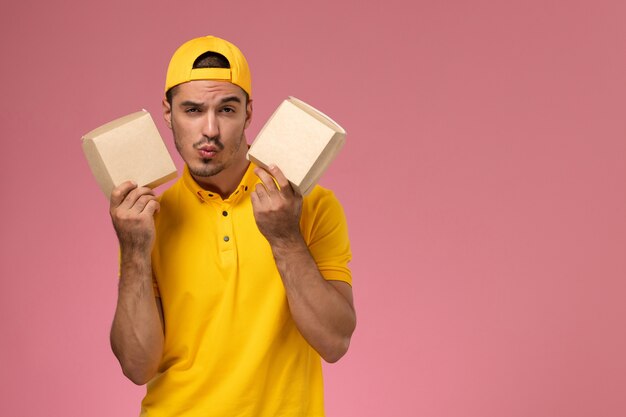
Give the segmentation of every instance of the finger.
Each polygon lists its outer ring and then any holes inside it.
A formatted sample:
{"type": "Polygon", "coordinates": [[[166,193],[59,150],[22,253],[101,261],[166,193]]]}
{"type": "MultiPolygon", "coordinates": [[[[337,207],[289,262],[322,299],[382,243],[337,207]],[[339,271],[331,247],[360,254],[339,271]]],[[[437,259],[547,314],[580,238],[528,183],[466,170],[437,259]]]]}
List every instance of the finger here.
{"type": "Polygon", "coordinates": [[[253,209],[256,209],[260,207],[260,200],[255,190],[254,192],[250,193],[251,202],[252,202],[253,209]]]}
{"type": "Polygon", "coordinates": [[[141,213],[148,204],[152,201],[157,199],[156,196],[152,195],[144,195],[140,196],[132,207],[132,210],[137,211],[135,212],[141,213]]]}
{"type": "Polygon", "coordinates": [[[147,187],[141,187],[133,190],[127,194],[124,200],[124,204],[128,209],[132,209],[132,208],[136,203],[139,199],[145,195],[154,196],[154,191],[147,187]]]}
{"type": "Polygon", "coordinates": [[[110,207],[113,208],[118,207],[130,192],[137,187],[137,184],[131,181],[126,181],[113,189],[110,198],[110,207]]]}
{"type": "Polygon", "coordinates": [[[286,190],[286,191],[290,190],[293,191],[291,186],[288,180],[278,166],[277,166],[273,164],[269,166],[269,172],[276,180],[281,190],[286,190]]]}
{"type": "Polygon", "coordinates": [[[152,200],[148,201],[143,211],[151,216],[152,216],[160,210],[160,204],[157,199],[150,199],[152,200]]]}
{"type": "Polygon", "coordinates": [[[257,167],[254,172],[260,178],[268,193],[270,194],[278,192],[278,188],[275,182],[273,177],[264,169],[257,167]]]}
{"type": "Polygon", "coordinates": [[[252,194],[256,195],[257,200],[260,206],[263,203],[270,200],[270,197],[266,188],[263,184],[257,184],[255,188],[255,190],[252,194]]]}

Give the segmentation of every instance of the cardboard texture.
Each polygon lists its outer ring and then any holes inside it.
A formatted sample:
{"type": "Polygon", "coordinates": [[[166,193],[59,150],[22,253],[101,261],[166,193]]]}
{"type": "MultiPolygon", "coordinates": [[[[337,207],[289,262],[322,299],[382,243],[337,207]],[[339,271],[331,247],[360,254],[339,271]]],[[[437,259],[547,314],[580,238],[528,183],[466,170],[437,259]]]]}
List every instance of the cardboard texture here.
{"type": "Polygon", "coordinates": [[[147,186],[153,188],[164,183],[177,176],[176,167],[148,111],[143,110],[117,119],[89,132],[82,137],[82,147],[89,165],[102,191],[109,199],[113,189],[124,181],[131,180],[135,182],[140,186],[147,186]]]}
{"type": "Polygon", "coordinates": [[[248,151],[247,158],[259,166],[266,168],[271,164],[277,165],[283,172],[295,190],[304,196],[310,192],[344,145],[346,133],[344,129],[327,116],[311,106],[292,96],[282,102],[258,134],[248,151]]]}

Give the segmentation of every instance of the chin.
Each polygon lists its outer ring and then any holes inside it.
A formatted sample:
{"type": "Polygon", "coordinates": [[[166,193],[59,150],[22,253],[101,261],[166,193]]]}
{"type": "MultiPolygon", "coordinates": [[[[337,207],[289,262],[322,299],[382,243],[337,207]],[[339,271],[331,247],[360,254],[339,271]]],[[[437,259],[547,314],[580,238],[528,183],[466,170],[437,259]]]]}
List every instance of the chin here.
{"type": "Polygon", "coordinates": [[[205,163],[195,165],[195,166],[188,165],[190,173],[198,177],[210,177],[218,174],[225,168],[221,165],[209,164],[205,161],[202,161],[205,163]]]}

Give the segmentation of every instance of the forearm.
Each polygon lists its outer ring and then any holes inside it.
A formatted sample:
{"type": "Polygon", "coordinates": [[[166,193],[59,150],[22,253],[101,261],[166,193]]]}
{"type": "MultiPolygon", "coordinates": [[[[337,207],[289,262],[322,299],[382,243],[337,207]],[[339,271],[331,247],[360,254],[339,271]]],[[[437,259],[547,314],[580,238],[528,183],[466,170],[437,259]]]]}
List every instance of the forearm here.
{"type": "Polygon", "coordinates": [[[112,349],[119,361],[125,375],[136,384],[144,384],[156,374],[162,355],[164,337],[160,315],[155,298],[153,288],[151,263],[149,254],[140,254],[122,250],[121,275],[119,283],[118,300],[110,336],[112,349]]]}
{"type": "Polygon", "coordinates": [[[349,299],[338,291],[332,284],[323,278],[303,239],[300,236],[290,242],[274,243],[272,247],[277,266],[284,284],[291,314],[300,332],[312,347],[328,362],[337,362],[347,351],[351,337],[356,325],[356,317],[351,298],[349,299]]]}

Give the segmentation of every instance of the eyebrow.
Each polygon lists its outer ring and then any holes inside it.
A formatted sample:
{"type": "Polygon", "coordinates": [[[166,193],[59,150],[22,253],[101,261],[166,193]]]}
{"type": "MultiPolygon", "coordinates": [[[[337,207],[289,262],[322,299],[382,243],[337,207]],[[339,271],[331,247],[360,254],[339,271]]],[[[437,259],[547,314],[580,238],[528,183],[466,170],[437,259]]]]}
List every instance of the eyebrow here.
{"type": "Polygon", "coordinates": [[[187,106],[200,107],[204,104],[203,103],[195,102],[188,100],[181,103],[179,104],[182,106],[187,106]]]}
{"type": "Polygon", "coordinates": [[[221,99],[220,104],[224,104],[224,103],[233,101],[239,103],[241,103],[242,102],[240,98],[238,96],[232,95],[233,96],[228,96],[221,99]]]}
{"type": "MultiPolygon", "coordinates": [[[[229,102],[233,102],[242,103],[242,101],[238,96],[232,95],[233,96],[228,96],[223,98],[220,100],[220,104],[223,104],[229,102]]],[[[180,104],[181,106],[185,106],[200,107],[204,106],[204,103],[191,101],[192,100],[188,100],[181,103],[180,104]]]]}

